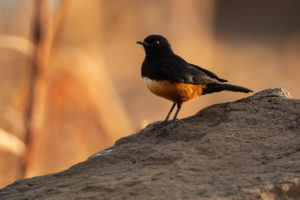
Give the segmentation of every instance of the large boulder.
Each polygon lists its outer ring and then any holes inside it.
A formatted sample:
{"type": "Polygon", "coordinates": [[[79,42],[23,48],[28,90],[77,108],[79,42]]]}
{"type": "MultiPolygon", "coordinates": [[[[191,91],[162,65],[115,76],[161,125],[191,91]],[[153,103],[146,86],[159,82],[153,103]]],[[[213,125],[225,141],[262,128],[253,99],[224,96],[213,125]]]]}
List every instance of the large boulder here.
{"type": "Polygon", "coordinates": [[[118,140],[114,146],[92,156],[84,162],[78,164],[62,172],[18,181],[0,190],[0,199],[108,199],[137,199],[141,200],[158,199],[170,200],[177,199],[274,199],[282,200],[287,199],[300,199],[300,100],[290,98],[288,93],[283,89],[268,89],[243,99],[233,102],[213,105],[202,110],[194,116],[165,124],[158,122],[151,124],[138,133],[118,140]]]}

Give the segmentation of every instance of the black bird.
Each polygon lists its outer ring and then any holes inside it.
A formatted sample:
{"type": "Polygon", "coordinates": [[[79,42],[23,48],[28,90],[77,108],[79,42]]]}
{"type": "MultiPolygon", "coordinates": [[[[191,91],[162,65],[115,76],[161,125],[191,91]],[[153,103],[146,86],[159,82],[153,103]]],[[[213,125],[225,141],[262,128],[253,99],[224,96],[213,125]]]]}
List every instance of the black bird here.
{"type": "Polygon", "coordinates": [[[150,91],[154,94],[172,101],[173,104],[165,120],[167,122],[176,104],[177,106],[177,110],[174,116],[173,120],[176,119],[183,103],[201,95],[203,95],[215,92],[219,92],[224,90],[228,91],[241,92],[247,93],[252,91],[246,88],[224,83],[228,80],[221,79],[215,74],[203,68],[187,62],[173,52],[167,39],[160,35],[150,35],[143,40],[145,41],[137,41],[137,43],[143,45],[146,55],[142,65],[141,75],[150,91]]]}

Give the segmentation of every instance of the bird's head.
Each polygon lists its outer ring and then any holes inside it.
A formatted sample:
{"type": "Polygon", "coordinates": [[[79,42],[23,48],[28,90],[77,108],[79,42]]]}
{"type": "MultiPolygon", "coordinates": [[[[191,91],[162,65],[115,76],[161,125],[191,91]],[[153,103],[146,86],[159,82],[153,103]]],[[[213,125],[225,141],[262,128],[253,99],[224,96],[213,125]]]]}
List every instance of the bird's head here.
{"type": "Polygon", "coordinates": [[[169,54],[172,54],[173,52],[169,43],[167,39],[160,35],[151,35],[147,37],[142,41],[137,41],[137,44],[139,44],[143,45],[144,48],[146,53],[146,57],[154,57],[165,56],[169,54]]]}

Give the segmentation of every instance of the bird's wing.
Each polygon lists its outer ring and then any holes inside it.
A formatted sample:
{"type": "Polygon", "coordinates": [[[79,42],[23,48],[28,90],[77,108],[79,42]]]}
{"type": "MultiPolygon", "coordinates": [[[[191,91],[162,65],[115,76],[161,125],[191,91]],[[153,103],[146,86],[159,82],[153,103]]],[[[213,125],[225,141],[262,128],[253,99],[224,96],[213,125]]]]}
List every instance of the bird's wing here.
{"type": "Polygon", "coordinates": [[[176,82],[181,82],[195,84],[203,84],[216,83],[225,82],[226,80],[218,78],[215,74],[209,71],[194,65],[188,63],[178,56],[174,57],[167,57],[163,59],[162,59],[155,65],[160,69],[158,69],[161,76],[162,77],[166,79],[164,80],[170,80],[176,82]]]}
{"type": "Polygon", "coordinates": [[[211,77],[216,79],[221,82],[229,82],[227,80],[219,78],[217,75],[212,72],[205,69],[196,65],[192,64],[189,64],[196,68],[202,71],[211,77]]]}

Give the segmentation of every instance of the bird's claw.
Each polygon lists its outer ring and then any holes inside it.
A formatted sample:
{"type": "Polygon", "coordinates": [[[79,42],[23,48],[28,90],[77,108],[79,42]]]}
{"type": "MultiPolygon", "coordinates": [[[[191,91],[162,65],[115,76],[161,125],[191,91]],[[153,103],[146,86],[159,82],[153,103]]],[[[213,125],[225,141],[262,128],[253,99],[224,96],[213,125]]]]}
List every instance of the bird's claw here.
{"type": "Polygon", "coordinates": [[[169,132],[173,129],[177,127],[178,127],[179,123],[179,120],[175,119],[175,120],[164,122],[162,123],[166,123],[166,125],[157,136],[158,137],[164,137],[168,136],[169,132]]]}
{"type": "Polygon", "coordinates": [[[167,129],[162,129],[161,132],[155,137],[164,137],[168,136],[169,132],[169,130],[167,129]]]}

